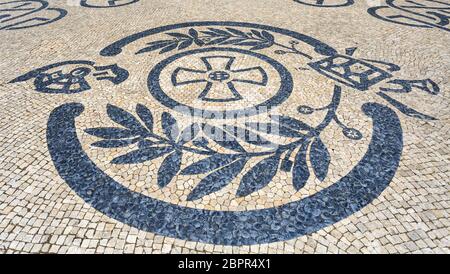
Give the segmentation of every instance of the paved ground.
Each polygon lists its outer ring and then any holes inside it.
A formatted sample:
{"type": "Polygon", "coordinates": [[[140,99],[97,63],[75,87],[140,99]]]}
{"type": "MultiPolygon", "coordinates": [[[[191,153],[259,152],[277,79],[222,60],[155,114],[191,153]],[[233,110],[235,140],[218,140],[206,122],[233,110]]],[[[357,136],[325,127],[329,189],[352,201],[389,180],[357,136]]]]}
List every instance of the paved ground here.
{"type": "Polygon", "coordinates": [[[0,0],[0,128],[0,249],[2,253],[130,253],[449,253],[450,111],[449,83],[450,5],[449,0],[384,0],[374,1],[326,0],[169,1],[165,0],[81,1],[22,1],[0,0]]]}

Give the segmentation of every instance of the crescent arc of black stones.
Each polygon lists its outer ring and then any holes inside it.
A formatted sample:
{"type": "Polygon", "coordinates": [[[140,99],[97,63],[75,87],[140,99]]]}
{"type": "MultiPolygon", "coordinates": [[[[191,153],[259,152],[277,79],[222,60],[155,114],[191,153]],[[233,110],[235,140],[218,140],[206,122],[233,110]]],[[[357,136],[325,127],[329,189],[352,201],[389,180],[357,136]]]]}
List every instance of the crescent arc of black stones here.
{"type": "Polygon", "coordinates": [[[81,103],[68,103],[55,108],[50,115],[47,128],[47,138],[50,155],[59,174],[76,193],[94,208],[104,214],[121,222],[139,229],[166,236],[186,240],[226,245],[245,245],[266,243],[286,240],[311,233],[342,220],[372,202],[390,183],[398,167],[403,146],[401,125],[397,115],[388,107],[375,103],[365,103],[361,109],[373,120],[373,134],[367,151],[360,162],[345,176],[332,185],[306,198],[276,207],[249,211],[211,211],[180,206],[159,200],[131,191],[99,169],[83,150],[76,133],[75,120],[85,109],[81,103]]]}
{"type": "Polygon", "coordinates": [[[115,56],[121,53],[124,47],[143,38],[162,32],[180,28],[191,27],[214,26],[239,27],[255,28],[270,31],[289,36],[312,46],[317,53],[328,56],[336,54],[336,50],[322,42],[309,36],[296,32],[281,28],[259,24],[242,22],[224,21],[200,21],[196,22],[191,22],[168,25],[150,29],[130,35],[109,45],[100,51],[100,56],[115,56]]]}

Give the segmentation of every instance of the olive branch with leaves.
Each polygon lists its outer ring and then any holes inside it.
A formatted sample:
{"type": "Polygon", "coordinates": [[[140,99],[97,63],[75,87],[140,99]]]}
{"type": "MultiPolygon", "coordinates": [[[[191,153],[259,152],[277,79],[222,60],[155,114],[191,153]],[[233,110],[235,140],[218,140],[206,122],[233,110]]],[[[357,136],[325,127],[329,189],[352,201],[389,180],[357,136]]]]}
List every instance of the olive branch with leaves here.
{"type": "Polygon", "coordinates": [[[86,129],[85,132],[102,139],[93,143],[92,146],[102,148],[118,148],[138,144],[136,149],[114,158],[111,164],[135,164],[149,161],[165,156],[157,172],[157,183],[160,188],[167,186],[177,175],[206,175],[188,195],[187,200],[192,201],[218,191],[226,186],[242,172],[249,160],[257,157],[261,159],[248,171],[242,177],[236,195],[240,197],[249,195],[267,186],[279,171],[292,172],[292,186],[297,190],[303,188],[310,176],[307,158],[308,154],[312,170],[316,176],[321,182],[326,178],[330,161],[330,155],[327,147],[320,137],[321,132],[333,121],[343,128],[344,135],[348,138],[357,140],[363,137],[358,130],[346,127],[337,117],[336,112],[340,100],[341,92],[340,87],[336,86],[332,101],[329,105],[319,109],[315,109],[305,106],[300,106],[297,111],[306,115],[315,111],[326,110],[327,114],[323,121],[317,126],[313,127],[293,117],[282,115],[270,115],[271,121],[267,123],[247,122],[244,127],[224,125],[220,126],[215,126],[206,122],[200,123],[193,123],[181,129],[177,120],[168,112],[163,112],[161,116],[161,127],[163,134],[155,133],[153,113],[141,103],[136,106],[136,116],[116,106],[107,105],[107,113],[109,118],[122,127],[103,127],[86,129]],[[192,153],[205,156],[205,158],[182,168],[182,158],[185,153],[192,153]],[[286,144],[277,144],[261,136],[258,132],[262,132],[267,134],[290,138],[292,141],[286,144]],[[241,142],[264,148],[264,150],[256,152],[246,150],[241,142]],[[222,148],[220,152],[210,143],[214,143],[222,148]]]}
{"type": "Polygon", "coordinates": [[[159,50],[159,54],[167,53],[173,50],[182,50],[194,45],[201,47],[205,46],[224,45],[231,45],[236,46],[249,47],[249,50],[260,50],[272,47],[274,44],[284,49],[282,50],[276,50],[275,53],[280,54],[294,53],[300,55],[312,60],[312,57],[302,52],[295,47],[299,42],[294,40],[289,42],[289,46],[284,45],[275,41],[274,35],[267,31],[263,30],[250,29],[249,31],[244,31],[234,28],[227,27],[223,29],[210,27],[205,30],[199,31],[191,27],[186,33],[178,32],[167,32],[168,39],[154,41],[147,43],[147,46],[136,52],[136,55],[159,50]]]}

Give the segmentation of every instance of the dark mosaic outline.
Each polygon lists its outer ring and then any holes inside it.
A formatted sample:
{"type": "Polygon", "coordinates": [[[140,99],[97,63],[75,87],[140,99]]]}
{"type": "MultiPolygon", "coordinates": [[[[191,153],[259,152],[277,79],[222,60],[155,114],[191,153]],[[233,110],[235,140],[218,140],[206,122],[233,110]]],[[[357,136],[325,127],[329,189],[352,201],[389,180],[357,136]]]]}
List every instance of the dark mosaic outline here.
{"type": "MultiPolygon", "coordinates": [[[[375,103],[364,103],[362,110],[373,119],[373,135],[366,154],[351,172],[329,187],[304,199],[273,208],[245,211],[211,211],[179,206],[148,197],[129,190],[96,167],[83,150],[76,133],[75,118],[83,112],[84,106],[78,103],[63,104],[51,112],[47,127],[47,139],[49,151],[58,173],[80,197],[99,211],[116,220],[143,230],[176,238],[217,244],[238,245],[264,243],[286,240],[314,232],[349,216],[371,202],[388,186],[398,167],[403,146],[402,130],[397,114],[388,107],[375,103]]],[[[313,38],[293,31],[257,24],[234,22],[214,22],[209,21],[170,25],[148,30],[131,35],[108,46],[101,51],[101,56],[117,56],[126,45],[149,35],[172,29],[196,26],[236,26],[266,30],[289,36],[312,46],[315,51],[322,56],[315,60],[296,49],[292,40],[292,49],[279,44],[289,51],[282,52],[297,54],[310,59],[308,66],[327,77],[361,92],[381,81],[396,87],[381,86],[376,94],[407,116],[428,120],[436,118],[418,112],[389,96],[384,92],[408,93],[417,88],[435,96],[439,91],[438,85],[429,79],[419,80],[391,79],[392,73],[401,69],[398,65],[382,61],[352,58],[356,48],[347,48],[344,56],[327,45],[313,38]],[[353,72],[349,67],[357,63],[365,68],[365,72],[353,72]],[[362,77],[360,82],[347,80],[352,75],[362,77]],[[368,77],[374,74],[378,76],[376,81],[370,81],[368,77]],[[346,73],[340,73],[334,69],[343,67],[346,73]],[[342,65],[335,60],[345,60],[342,65]]],[[[117,123],[129,129],[110,128],[106,130],[98,128],[84,130],[89,134],[99,134],[106,138],[95,143],[100,147],[123,146],[139,139],[119,140],[115,134],[141,129],[132,114],[114,106],[109,106],[108,115],[117,123]]],[[[119,156],[118,165],[123,160],[133,163],[170,152],[157,174],[159,187],[165,186],[176,173],[174,168],[167,168],[167,163],[178,163],[181,156],[180,149],[194,150],[172,140],[173,144],[162,151],[152,151],[142,159],[135,159],[134,154],[119,156]]],[[[341,87],[336,84],[333,99],[329,105],[319,108],[299,105],[298,112],[306,115],[316,111],[327,110],[327,117],[324,126],[334,120],[342,129],[346,137],[357,141],[363,136],[358,130],[346,126],[335,116],[341,87]]],[[[330,161],[324,144],[316,140],[311,146],[316,156],[311,159],[315,174],[321,181],[326,175],[326,163],[330,161]]],[[[276,156],[265,159],[251,169],[249,173],[262,172],[261,166],[267,167],[273,174],[276,156]]],[[[17,79],[24,81],[42,76],[48,67],[57,67],[60,62],[30,72],[17,79]]],[[[151,127],[150,110],[138,105],[136,111],[141,120],[151,127]]],[[[168,129],[175,121],[169,113],[163,113],[162,125],[165,135],[170,135],[168,129]]],[[[242,195],[246,195],[261,186],[261,182],[250,182],[246,179],[242,195]]],[[[271,33],[265,33],[268,43],[253,45],[256,50],[276,44],[271,33]]],[[[185,45],[191,45],[198,32],[190,28],[188,41],[185,45]]],[[[161,54],[181,45],[177,40],[162,50],[161,54]]],[[[305,125],[300,121],[290,118],[283,123],[305,125]]],[[[289,160],[280,169],[291,170],[289,160]]],[[[113,80],[102,75],[97,80],[113,80]]],[[[305,178],[297,176],[303,182],[305,178]]],[[[40,87],[34,83],[38,91],[40,87]]],[[[238,166],[244,166],[240,161],[238,166]]],[[[233,32],[240,31],[227,29],[233,32]]]]}
{"type": "Polygon", "coordinates": [[[198,115],[209,118],[229,118],[233,119],[237,117],[247,116],[259,114],[258,109],[266,107],[268,109],[284,102],[290,95],[293,89],[293,80],[290,72],[279,62],[265,55],[247,50],[235,48],[211,47],[207,48],[204,48],[186,51],[172,55],[159,63],[153,67],[148,76],[147,84],[149,91],[153,97],[165,106],[172,109],[180,107],[189,112],[184,114],[198,115]],[[221,111],[197,109],[193,107],[180,103],[169,97],[165,93],[162,89],[159,83],[159,77],[162,71],[166,66],[179,59],[186,56],[210,51],[221,52],[235,52],[252,56],[268,63],[279,73],[280,79],[282,79],[280,88],[274,96],[263,102],[257,105],[248,107],[243,109],[234,110],[228,109],[225,111],[221,111]]]}
{"type": "MultiPolygon", "coordinates": [[[[16,3],[25,2],[37,2],[42,4],[42,7],[39,8],[30,12],[25,13],[15,18],[19,18],[27,17],[27,16],[44,10],[48,10],[55,11],[59,13],[59,15],[47,21],[37,24],[21,27],[14,27],[20,24],[35,19],[33,18],[27,19],[24,21],[19,22],[12,25],[9,25],[4,27],[0,27],[0,30],[17,30],[31,28],[49,24],[57,21],[61,19],[67,15],[67,11],[63,9],[59,8],[55,8],[49,7],[49,3],[47,1],[41,0],[10,0],[12,1],[2,2],[0,4],[0,12],[1,10],[2,4],[16,3]]],[[[10,18],[7,18],[3,20],[10,20],[10,18]]],[[[4,18],[0,18],[0,22],[1,24],[1,20],[4,18]]]]}
{"type": "MultiPolygon", "coordinates": [[[[346,49],[346,55],[339,54],[335,49],[324,43],[307,35],[281,28],[258,24],[242,22],[218,21],[200,21],[198,22],[188,22],[158,27],[133,34],[117,41],[104,48],[100,51],[100,55],[107,57],[119,55],[127,45],[152,35],[176,29],[191,27],[194,34],[198,32],[192,27],[207,26],[240,27],[257,29],[280,34],[294,38],[311,46],[319,54],[327,57],[321,60],[314,60],[309,56],[297,50],[289,52],[290,53],[298,54],[311,60],[308,66],[325,76],[349,87],[362,91],[366,90],[381,81],[385,81],[385,84],[394,84],[401,87],[395,89],[382,87],[377,94],[407,116],[414,117],[421,119],[434,120],[434,117],[419,112],[405,105],[386,94],[383,92],[390,92],[401,93],[410,92],[413,87],[417,88],[434,95],[439,92],[439,86],[430,79],[416,80],[402,79],[386,80],[394,76],[390,73],[400,70],[399,66],[392,63],[377,60],[357,59],[351,57],[357,48],[350,48],[346,49]],[[339,59],[346,58],[346,66],[358,64],[368,69],[366,72],[356,74],[363,80],[359,83],[349,79],[349,70],[343,74],[333,70],[333,61],[339,59]],[[371,80],[368,78],[370,74],[378,74],[377,77],[371,80]],[[384,70],[380,66],[386,67],[384,70]],[[428,88],[431,84],[432,89],[428,88]]],[[[165,46],[159,54],[166,53],[178,47],[179,43],[171,44],[165,46]]],[[[137,55],[148,51],[147,47],[135,53],[137,55]]],[[[270,46],[276,44],[272,40],[270,46]]],[[[268,48],[265,44],[262,48],[268,48]]],[[[281,51],[284,55],[287,51],[281,51]]]]}
{"type": "Polygon", "coordinates": [[[318,54],[329,56],[335,55],[338,52],[333,48],[318,40],[309,36],[296,32],[281,28],[266,25],[244,22],[222,21],[200,21],[196,22],[189,22],[170,25],[163,26],[150,29],[130,35],[111,44],[99,51],[101,56],[115,56],[121,53],[123,48],[130,44],[148,36],[159,33],[180,28],[192,27],[211,26],[240,27],[251,28],[257,28],[263,30],[270,31],[289,36],[312,46],[318,54]]]}
{"type": "MultiPolygon", "coordinates": [[[[448,8],[438,8],[429,6],[426,14],[422,14],[408,9],[408,8],[422,8],[427,7],[425,3],[418,3],[411,1],[411,4],[417,4],[416,7],[411,6],[407,7],[398,5],[394,2],[398,0],[385,0],[385,4],[368,8],[367,12],[372,16],[376,18],[387,22],[411,27],[424,28],[437,28],[446,31],[450,31],[450,28],[444,26],[450,25],[450,17],[444,13],[450,14],[450,3],[445,3],[438,0],[425,0],[436,4],[448,5],[448,8]],[[400,14],[388,16],[384,16],[378,13],[386,9],[397,10],[400,14]],[[424,20],[430,17],[428,16],[435,16],[441,21],[437,23],[431,23],[424,20]],[[423,18],[423,20],[417,19],[412,17],[408,17],[408,13],[423,18]],[[401,18],[410,20],[410,23],[403,22],[396,20],[401,18]],[[435,12],[440,10],[442,13],[435,12]],[[447,10],[447,12],[441,11],[443,10],[447,10]],[[416,24],[413,23],[415,20],[416,24]]],[[[349,0],[345,3],[339,4],[331,4],[327,5],[326,3],[320,4],[321,3],[316,4],[306,3],[301,0],[293,0],[293,1],[303,5],[324,8],[339,8],[354,5],[354,0],[349,0]]]]}
{"type": "Polygon", "coordinates": [[[91,86],[85,78],[89,75],[91,75],[99,81],[106,80],[111,82],[112,84],[117,85],[128,79],[129,73],[126,69],[120,67],[116,64],[102,66],[98,66],[95,62],[86,60],[72,60],[68,61],[59,62],[41,67],[24,74],[10,81],[9,83],[15,83],[22,82],[34,79],[33,84],[35,86],[35,90],[39,92],[53,94],[72,94],[90,90],[91,86]],[[82,71],[82,74],[72,75],[72,73],[63,73],[62,70],[66,65],[78,65],[77,70],[82,71]],[[49,79],[52,73],[47,73],[48,71],[53,69],[60,69],[56,78],[57,79],[49,79]],[[79,88],[71,89],[72,84],[80,84],[79,88]],[[51,84],[60,84],[59,88],[52,88],[51,84]],[[68,79],[70,83],[66,83],[68,79]],[[73,80],[78,80],[75,82],[71,81],[73,80]]]}
{"type": "Polygon", "coordinates": [[[427,1],[434,2],[440,4],[448,5],[447,12],[449,15],[447,16],[441,13],[437,13],[433,10],[440,10],[435,8],[430,7],[426,14],[433,15],[437,16],[441,21],[437,24],[431,23],[406,16],[407,14],[412,14],[421,17],[425,19],[428,15],[418,13],[413,11],[409,11],[407,8],[396,5],[395,0],[386,0],[386,5],[372,7],[367,10],[368,13],[378,19],[391,23],[412,27],[423,28],[437,28],[446,31],[450,31],[450,28],[446,27],[450,22],[450,3],[444,3],[440,1],[430,0],[427,1]],[[382,17],[378,12],[384,9],[395,9],[400,12],[404,12],[406,15],[400,15],[382,17]],[[394,20],[397,18],[407,18],[411,20],[411,23],[408,23],[394,20]],[[412,21],[415,21],[419,24],[413,24],[412,21]]]}
{"type": "MultiPolygon", "coordinates": [[[[20,18],[24,18],[24,20],[19,22],[4,26],[5,27],[0,27],[0,30],[18,30],[31,28],[46,25],[58,21],[63,18],[68,14],[67,10],[61,8],[57,8],[49,7],[49,2],[44,0],[5,0],[4,2],[0,2],[0,13],[1,11],[2,5],[6,4],[15,3],[19,5],[23,2],[23,4],[33,2],[37,2],[42,4],[42,6],[34,10],[25,13],[15,18],[16,19],[20,18]],[[41,18],[37,16],[32,18],[26,18],[33,14],[38,13],[45,10],[54,11],[59,13],[56,17],[52,18],[46,18],[48,21],[43,22],[21,27],[20,28],[20,24],[26,23],[35,19],[41,18]]],[[[87,8],[97,8],[101,9],[110,8],[120,7],[136,3],[141,0],[129,0],[129,2],[117,5],[100,6],[96,5],[90,5],[87,0],[80,1],[80,6],[87,8]]],[[[12,19],[7,17],[0,17],[0,24],[12,19]]]]}
{"type": "Polygon", "coordinates": [[[292,174],[292,186],[298,191],[303,188],[311,175],[308,166],[312,168],[316,178],[322,181],[326,178],[331,159],[327,146],[320,138],[321,132],[334,122],[341,128],[344,136],[353,140],[359,140],[363,137],[360,130],[346,126],[336,114],[341,98],[341,87],[335,86],[331,103],[319,108],[313,108],[304,105],[297,108],[298,112],[306,116],[316,111],[327,111],[324,119],[316,126],[311,126],[294,117],[282,115],[270,115],[270,123],[246,123],[244,128],[236,126],[214,126],[207,123],[193,123],[181,129],[176,118],[166,111],[161,114],[161,126],[163,134],[155,132],[154,117],[151,110],[140,104],[136,105],[136,115],[109,103],[106,111],[110,119],[121,127],[108,127],[86,128],[84,132],[101,139],[91,144],[92,147],[105,148],[113,148],[137,145],[138,148],[111,159],[111,164],[135,164],[150,161],[160,157],[164,158],[157,172],[157,185],[161,188],[168,186],[176,175],[205,175],[186,197],[189,202],[220,190],[233,181],[242,171],[248,160],[254,157],[264,157],[259,162],[252,166],[250,170],[244,172],[235,195],[242,198],[267,186],[279,170],[292,174]],[[181,162],[185,152],[202,155],[207,157],[181,169],[181,162]],[[275,143],[259,135],[257,131],[292,138],[288,143],[275,143]],[[264,148],[263,151],[247,151],[240,143],[252,144],[264,148]],[[209,145],[215,143],[233,153],[224,153],[209,145]],[[291,159],[292,153],[298,149],[295,157],[291,159]],[[198,137],[200,130],[205,136],[198,137]],[[309,151],[310,165],[307,161],[309,151]]]}
{"type": "Polygon", "coordinates": [[[301,0],[295,0],[293,1],[304,5],[316,7],[332,8],[335,7],[342,7],[349,6],[354,4],[354,0],[340,0],[341,3],[331,4],[327,4],[326,0],[317,0],[318,4],[307,3],[301,0]],[[318,3],[320,2],[322,2],[323,3],[318,3]]]}
{"type": "Polygon", "coordinates": [[[179,206],[151,198],[129,190],[114,180],[97,167],[84,152],[76,133],[75,120],[84,110],[83,104],[69,103],[56,108],[50,115],[47,128],[47,139],[49,152],[59,174],[76,193],[97,210],[110,217],[136,228],[166,236],[187,240],[226,245],[246,245],[287,240],[303,235],[312,233],[347,217],[369,204],[389,185],[398,167],[403,146],[402,129],[397,115],[390,108],[374,103],[365,103],[362,108],[365,114],[373,119],[373,136],[366,153],[360,162],[347,175],[331,186],[309,197],[277,207],[259,210],[241,211],[210,211],[179,206]]]}
{"type": "MultiPolygon", "coordinates": [[[[82,7],[93,8],[112,8],[124,6],[136,3],[140,1],[141,0],[128,0],[130,1],[122,4],[116,5],[111,5],[104,6],[94,5],[88,4],[89,0],[83,0],[79,2],[82,7]]],[[[108,2],[116,2],[114,1],[105,1],[108,2]]]]}

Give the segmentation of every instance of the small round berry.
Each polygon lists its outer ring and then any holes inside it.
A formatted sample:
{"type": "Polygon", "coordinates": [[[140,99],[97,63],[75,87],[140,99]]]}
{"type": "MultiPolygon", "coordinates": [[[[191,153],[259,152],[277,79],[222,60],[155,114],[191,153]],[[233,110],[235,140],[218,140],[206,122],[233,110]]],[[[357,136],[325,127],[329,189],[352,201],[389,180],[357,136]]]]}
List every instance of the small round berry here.
{"type": "Polygon", "coordinates": [[[343,130],[343,134],[348,138],[354,140],[359,140],[363,137],[362,136],[361,132],[356,129],[352,128],[344,128],[343,130]]]}
{"type": "Polygon", "coordinates": [[[298,112],[302,114],[310,114],[314,112],[314,109],[308,106],[304,105],[300,106],[297,109],[298,112]]]}

